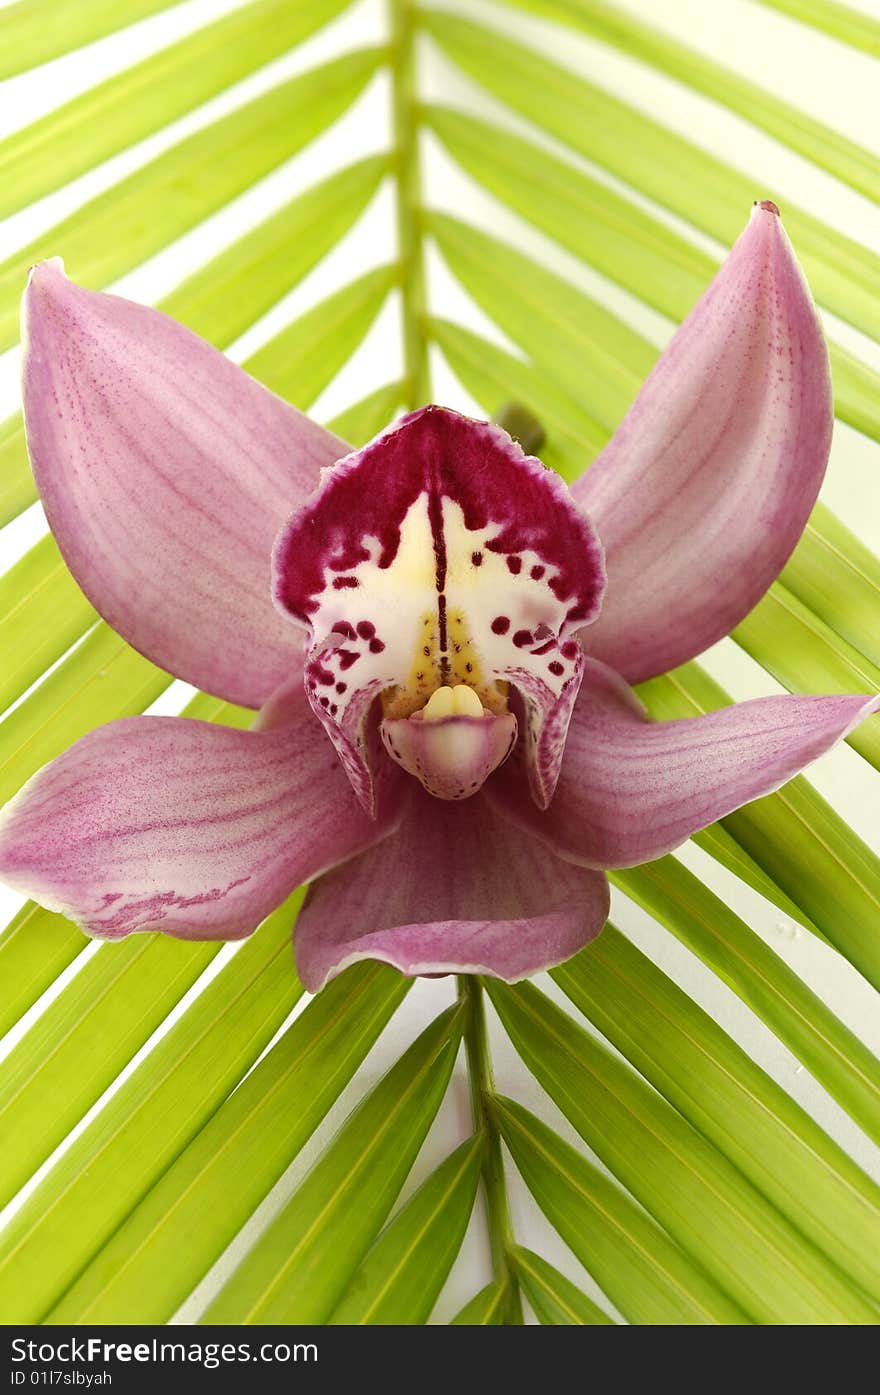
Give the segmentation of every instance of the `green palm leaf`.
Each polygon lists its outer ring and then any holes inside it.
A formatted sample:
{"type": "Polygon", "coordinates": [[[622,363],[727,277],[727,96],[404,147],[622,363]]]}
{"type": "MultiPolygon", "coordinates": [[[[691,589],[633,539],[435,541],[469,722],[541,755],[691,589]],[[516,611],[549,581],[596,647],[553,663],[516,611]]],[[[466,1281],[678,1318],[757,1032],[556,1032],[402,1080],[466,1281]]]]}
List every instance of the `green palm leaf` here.
{"type": "MultiPolygon", "coordinates": [[[[774,95],[683,44],[667,39],[662,32],[599,0],[513,0],[521,8],[547,13],[704,93],[742,115],[790,147],[875,200],[880,192],[880,171],[872,153],[802,112],[789,106],[774,95]]],[[[689,173],[679,151],[677,171],[683,182],[689,173]]],[[[734,172],[722,167],[716,172],[732,186],[734,172]]],[[[638,158],[650,157],[651,151],[640,144],[638,158]]],[[[607,123],[610,105],[606,94],[603,110],[607,123]]],[[[620,150],[621,157],[636,154],[636,150],[620,150]]],[[[716,209],[721,201],[716,197],[711,201],[716,209]]],[[[699,185],[694,185],[695,208],[699,185]]],[[[619,113],[624,120],[629,113],[619,113]]]]}
{"type": "Polygon", "coordinates": [[[512,1262],[524,1292],[542,1325],[613,1325],[613,1320],[578,1290],[574,1284],[539,1255],[523,1247],[516,1247],[512,1252],[512,1262]]]}
{"type": "MultiPolygon", "coordinates": [[[[614,281],[638,294],[647,304],[677,322],[686,315],[716,270],[716,260],[664,224],[564,160],[549,154],[544,147],[454,109],[436,105],[425,110],[425,121],[457,162],[474,178],[505,204],[614,281]]],[[[880,432],[876,390],[877,376],[835,342],[829,343],[837,416],[876,440],[880,432]]],[[[872,263],[846,274],[836,268],[828,272],[828,305],[875,338],[880,334],[871,288],[879,270],[872,263]]]]}
{"type": "Polygon", "coordinates": [[[350,0],[263,0],[232,13],[74,99],[0,144],[0,216],[6,216],[164,125],[292,47],[343,9],[350,0]]]}
{"type": "Polygon", "coordinates": [[[406,993],[407,983],[381,966],[365,965],[350,970],[310,1004],[141,1200],[52,1311],[53,1322],[160,1322],[168,1320],[220,1255],[311,1134],[373,1044],[406,993]],[[204,1225],[205,1217],[217,1217],[212,1225],[204,1225]]]}
{"type": "Polygon", "coordinates": [[[506,1285],[496,1281],[485,1286],[468,1302],[452,1320],[452,1325],[503,1325],[504,1313],[509,1297],[506,1285]]]}
{"type": "Polygon", "coordinates": [[[869,16],[834,0],[762,0],[762,2],[851,45],[876,57],[880,57],[880,25],[869,16]]]}
{"type": "Polygon", "coordinates": [[[858,1273],[867,1291],[878,1286],[873,1257],[864,1253],[863,1235],[874,1228],[880,1192],[843,1151],[750,1058],[720,1027],[611,925],[593,955],[581,954],[552,973],[559,986],[617,1049],[784,1214],[847,1272],[858,1273]],[[696,1060],[701,1064],[695,1075],[690,1070],[696,1060]]]}
{"type": "MultiPolygon", "coordinates": [[[[770,1204],[764,1204],[739,1171],[632,1072],[530,984],[513,988],[491,987],[491,998],[515,1046],[546,1090],[595,1153],[706,1272],[710,1273],[753,1321],[763,1323],[825,1323],[870,1320],[870,1308],[850,1290],[770,1204]]],[[[877,1227],[879,1193],[872,1203],[855,1204],[845,1231],[828,1237],[837,1257],[839,1244],[845,1252],[848,1269],[877,1296],[878,1275],[861,1268],[864,1227],[877,1227]]],[[[841,1222],[850,1193],[842,1187],[845,1198],[834,1211],[841,1222]]]]}
{"type": "Polygon", "coordinates": [[[613,881],[707,964],[718,977],[738,994],[876,1141],[880,1135],[880,1071],[875,1057],[788,965],[716,896],[671,855],[651,864],[613,874],[613,881]]]}
{"type": "Polygon", "coordinates": [[[112,1097],[107,1106],[58,1161],[8,1226],[0,1250],[0,1302],[12,1321],[40,1321],[132,1207],[206,1121],[263,1050],[302,992],[287,963],[291,907],[286,904],[241,948],[140,1067],[112,1097]]]}
{"type": "Polygon", "coordinates": [[[4,58],[0,76],[4,78],[38,65],[145,17],[169,7],[173,0],[128,0],[123,7],[110,0],[20,0],[7,8],[0,17],[0,49],[4,58]]]}
{"type": "Polygon", "coordinates": [[[483,1139],[479,1136],[462,1144],[431,1175],[376,1241],[329,1320],[332,1325],[375,1324],[413,1324],[426,1322],[460,1246],[467,1225],[479,1181],[483,1139]]]}
{"type": "Polygon", "coordinates": [[[2,970],[4,990],[0,1007],[0,1029],[4,1034],[15,1025],[85,947],[88,941],[80,929],[63,918],[29,902],[25,904],[0,934],[0,966],[2,970]]]}
{"type": "Polygon", "coordinates": [[[393,1205],[439,1106],[450,1077],[462,1026],[462,1009],[453,1007],[430,1025],[358,1107],[285,1208],[269,1228],[205,1313],[204,1322],[322,1322],[329,1317],[393,1205]]]}
{"type": "MultiPolygon", "coordinates": [[[[91,1323],[307,1321],[346,1323],[516,1324],[532,1317],[545,1324],[877,1322],[880,1295],[877,1154],[880,1137],[880,1068],[855,1012],[880,982],[880,861],[862,833],[880,749],[876,720],[848,737],[852,786],[829,801],[805,776],[696,836],[701,861],[671,857],[613,874],[616,925],[544,983],[569,1012],[533,985],[487,987],[520,1061],[495,1084],[494,1033],[477,980],[444,1012],[445,984],[411,986],[385,965],[359,964],[305,1003],[288,946],[296,897],[235,951],[150,936],[95,948],[63,917],[26,904],[0,938],[0,1316],[4,1322],[91,1323]],[[463,1035],[474,1131],[463,1143],[441,1109],[463,1035]],[[486,1233],[491,1283],[455,1265],[468,1224],[486,1233]],[[572,1146],[551,1127],[559,1108],[588,1147],[572,1146]],[[573,1257],[591,1276],[599,1304],[567,1276],[573,1257]],[[288,1170],[312,1139],[309,1169],[292,1190],[288,1170]],[[533,1115],[516,1100],[525,1069],[533,1115]],[[421,1185],[399,1202],[415,1164],[421,1185]],[[526,1189],[544,1216],[535,1233],[526,1189]],[[416,1160],[430,1132],[431,1166],[416,1160]]],[[[513,399],[541,421],[544,460],[570,481],[602,450],[653,364],[663,335],[697,300],[756,197],[777,196],[760,159],[676,129],[661,101],[626,89],[602,60],[610,48],[759,128],[808,168],[876,200],[880,163],[869,145],[757,84],[726,55],[707,55],[652,22],[651,7],[590,0],[495,0],[479,13],[387,0],[386,23],[366,39],[346,0],[250,0],[199,25],[160,0],[21,0],[0,12],[0,76],[11,94],[44,93],[26,124],[11,118],[0,140],[0,350],[16,344],[20,295],[31,262],[61,254],[73,279],[98,289],[190,249],[155,301],[355,445],[432,396],[436,369],[450,404],[492,416],[513,399]],[[387,86],[391,139],[380,122],[356,151],[347,137],[377,95],[376,76],[387,86]],[[89,64],[105,38],[130,55],[95,83],[89,64]],[[373,233],[390,187],[397,207],[380,237],[373,233]],[[61,57],[58,97],[40,65],[61,57]],[[399,345],[385,335],[389,304],[399,312],[399,345]],[[64,64],[80,63],[80,86],[64,87],[64,64]]],[[[880,436],[878,256],[859,232],[817,216],[815,200],[779,194],[787,224],[830,325],[837,417],[862,436],[861,496],[846,523],[820,503],[777,584],[736,629],[729,650],[769,690],[848,692],[880,689],[880,570],[869,513],[880,436]]],[[[184,705],[170,679],[100,622],[28,508],[36,501],[20,415],[10,392],[0,420],[0,521],[6,569],[0,583],[0,801],[81,735],[116,717],[184,705]]],[[[751,15],[755,34],[798,22],[851,46],[854,63],[880,57],[877,21],[830,0],[764,0],[780,16],[751,15]]],[[[713,653],[641,687],[653,717],[691,716],[729,702],[725,664],[713,653]]],[[[196,693],[185,714],[244,727],[252,714],[196,693]]]]}
{"type": "Polygon", "coordinates": [[[493,1107],[502,1135],[520,1172],[547,1217],[625,1317],[638,1323],[739,1324],[750,1320],[715,1284],[626,1194],[551,1129],[514,1101],[498,1098],[493,1107]]]}

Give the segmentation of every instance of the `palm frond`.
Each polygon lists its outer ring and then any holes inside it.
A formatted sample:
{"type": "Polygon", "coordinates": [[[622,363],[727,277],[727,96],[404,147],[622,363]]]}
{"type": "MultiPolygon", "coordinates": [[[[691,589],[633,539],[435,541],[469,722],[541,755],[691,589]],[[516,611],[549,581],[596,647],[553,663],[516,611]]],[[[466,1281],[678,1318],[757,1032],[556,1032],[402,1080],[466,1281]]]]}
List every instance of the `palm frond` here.
{"type": "Polygon", "coordinates": [[[328,1319],[331,1325],[379,1324],[410,1325],[427,1321],[460,1246],[470,1216],[480,1177],[481,1154],[486,1142],[479,1135],[461,1144],[430,1176],[378,1238],[346,1290],[343,1299],[328,1319]]]}
{"type": "Polygon", "coordinates": [[[512,0],[523,9],[546,14],[661,71],[735,111],[817,165],[875,200],[880,192],[877,162],[872,152],[845,138],[842,134],[811,118],[807,112],[793,108],[764,88],[668,36],[660,30],[601,0],[512,0]]]}
{"type": "Polygon", "coordinates": [[[574,1284],[539,1255],[521,1246],[512,1250],[512,1259],[517,1276],[541,1325],[613,1325],[613,1319],[577,1289],[574,1284]]]}
{"type": "MultiPolygon", "coordinates": [[[[765,1324],[865,1321],[870,1310],[838,1276],[833,1263],[823,1263],[816,1251],[783,1216],[777,1206],[764,1202],[745,1176],[671,1106],[531,984],[512,988],[491,986],[491,998],[511,1039],[533,1073],[592,1150],[706,1273],[712,1275],[754,1322],[765,1324]]],[[[835,1210],[836,1234],[823,1237],[833,1262],[844,1258],[844,1268],[876,1298],[879,1279],[861,1264],[861,1242],[866,1226],[876,1226],[879,1192],[871,1199],[863,1193],[846,1226],[843,1219],[849,1195],[844,1183],[835,1210]]],[[[826,1162],[823,1172],[829,1182],[831,1170],[826,1162]]]]}
{"type": "Polygon", "coordinates": [[[626,1193],[547,1125],[511,1099],[497,1098],[492,1106],[501,1134],[522,1176],[544,1213],[619,1311],[632,1323],[739,1324],[750,1319],[715,1283],[626,1193]]]}
{"type": "MultiPolygon", "coordinates": [[[[470,983],[451,1007],[447,984],[411,985],[384,965],[358,964],[307,1002],[288,952],[296,897],[235,949],[149,937],[95,948],[64,918],[27,903],[0,934],[0,1316],[11,1323],[261,1322],[517,1324],[532,1314],[542,1323],[872,1323],[878,1319],[880,1068],[855,1010],[880,983],[880,864],[859,794],[801,778],[698,835],[686,853],[614,874],[616,925],[539,987],[470,983]],[[487,1234],[485,1274],[455,1266],[467,1228],[487,1234]],[[469,1073],[471,1129],[444,1107],[450,1081],[469,1073]]],[[[513,398],[541,421],[545,462],[573,480],[603,448],[656,359],[659,344],[702,292],[755,197],[778,196],[754,158],[675,129],[660,103],[619,87],[609,52],[760,129],[814,177],[866,206],[880,194],[880,160],[868,144],[653,23],[650,9],[588,0],[488,0],[476,6],[249,0],[200,25],[162,0],[28,0],[0,10],[0,78],[11,92],[52,91],[51,75],[101,52],[127,53],[102,80],[66,89],[0,138],[0,352],[17,343],[19,298],[31,263],[61,254],[73,279],[98,290],[164,260],[154,301],[356,445],[432,395],[433,373],[453,405],[491,415],[513,398]],[[391,119],[365,147],[324,154],[382,86],[391,119]],[[391,191],[396,205],[380,238],[363,235],[391,191]],[[390,305],[398,315],[398,343],[384,333],[390,305]]],[[[0,586],[0,802],[81,735],[115,717],[182,706],[171,680],[97,619],[38,520],[21,419],[9,394],[0,428],[0,524],[8,566],[0,586]]],[[[880,571],[870,519],[820,503],[781,578],[725,644],[763,690],[850,692],[880,690],[880,571]]],[[[880,258],[865,236],[781,191],[787,224],[829,325],[840,451],[859,434],[859,496],[869,505],[880,432],[880,258]]],[[[831,0],[765,0],[753,28],[803,25],[850,46],[854,64],[880,57],[877,21],[831,0]]],[[[729,702],[727,668],[711,653],[641,687],[654,717],[694,716],[729,702]]],[[[878,722],[851,733],[839,767],[862,792],[880,765],[878,722]]],[[[185,714],[244,727],[252,714],[196,693],[185,714]]]]}
{"type": "Polygon", "coordinates": [[[410,986],[383,966],[363,965],[335,982],[296,1018],[271,1049],[127,1215],[123,1225],[86,1266],[52,1311],[53,1322],[167,1322],[227,1247],[295,1157],[378,1038],[410,986]]]}
{"type": "Polygon", "coordinates": [[[454,1006],[429,1026],[358,1107],[281,1213],[276,1217],[207,1310],[202,1321],[241,1323],[280,1322],[304,1323],[325,1321],[332,1313],[392,1207],[440,1105],[450,1078],[463,1025],[463,1009],[454,1006]]]}
{"type": "Polygon", "coordinates": [[[0,13],[0,50],[3,56],[0,78],[5,78],[30,69],[169,7],[174,0],[129,0],[123,7],[110,0],[19,0],[0,13]]]}
{"type": "Polygon", "coordinates": [[[764,4],[792,17],[875,57],[880,57],[880,24],[869,15],[832,0],[761,0],[764,4]]]}

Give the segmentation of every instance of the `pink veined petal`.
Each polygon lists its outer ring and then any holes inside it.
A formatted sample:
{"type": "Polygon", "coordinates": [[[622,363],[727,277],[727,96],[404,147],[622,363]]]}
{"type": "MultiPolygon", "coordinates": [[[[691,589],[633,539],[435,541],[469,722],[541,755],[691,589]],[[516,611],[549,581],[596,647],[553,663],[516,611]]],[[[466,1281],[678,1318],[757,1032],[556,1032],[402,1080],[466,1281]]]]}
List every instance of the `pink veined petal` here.
{"type": "Polygon", "coordinates": [[[580,650],[572,635],[597,615],[604,585],[601,547],[589,522],[558,477],[515,445],[502,429],[436,406],[409,415],[366,447],[325,471],[319,493],[295,514],[278,542],[275,559],[276,597],[283,610],[313,630],[306,671],[310,700],[334,741],[360,799],[369,808],[370,774],[361,746],[365,718],[375,697],[391,688],[399,690],[386,718],[410,717],[438,686],[464,684],[474,689],[489,712],[505,710],[497,680],[518,684],[530,715],[524,734],[535,798],[546,803],[558,771],[561,742],[547,742],[536,757],[544,724],[563,729],[579,680],[580,650]]]}
{"type": "Polygon", "coordinates": [[[656,723],[646,720],[641,704],[622,679],[602,664],[589,660],[568,735],[563,765],[554,800],[547,811],[541,814],[524,794],[512,759],[486,785],[485,794],[500,813],[547,843],[560,855],[584,866],[610,868],[630,866],[659,857],[677,847],[693,833],[752,800],[772,792],[843,739],[857,724],[880,708],[880,696],[776,696],[745,702],[694,718],[656,723]]]}
{"type": "Polygon", "coordinates": [[[323,740],[301,695],[298,722],[268,732],[240,731],[182,718],[140,717],[121,720],[95,730],[34,776],[0,814],[0,877],[16,890],[77,921],[90,935],[114,939],[140,930],[160,930],[182,938],[229,939],[245,936],[299,884],[386,835],[395,817],[392,799],[384,803],[378,822],[368,821],[355,799],[331,746],[323,740]]]}
{"type": "Polygon", "coordinates": [[[399,831],[375,848],[325,876],[311,889],[297,923],[294,944],[298,971],[305,986],[313,993],[353,962],[367,958],[390,963],[406,974],[481,973],[512,982],[569,958],[599,933],[609,913],[609,890],[605,877],[560,860],[529,836],[514,829],[494,814],[480,794],[461,804],[432,799],[413,783],[399,831]]]}
{"type": "Polygon", "coordinates": [[[268,391],[200,338],[158,311],[109,295],[86,291],[66,279],[58,258],[33,268],[23,303],[23,401],[30,459],[52,531],[76,580],[105,619],[139,651],[177,676],[229,700],[257,708],[285,678],[302,648],[302,635],[278,614],[271,601],[271,557],[274,540],[283,522],[317,484],[320,469],[348,451],[347,445],[268,391]]]}
{"type": "Polygon", "coordinates": [[[584,640],[587,651],[636,682],[680,664],[725,635],[754,606],[783,567],[802,532],[821,485],[830,447],[833,414],[827,352],[811,297],[774,204],[756,204],[750,222],[707,291],[667,347],[611,442],[571,491],[593,519],[606,552],[608,585],[601,616],[584,640]]]}

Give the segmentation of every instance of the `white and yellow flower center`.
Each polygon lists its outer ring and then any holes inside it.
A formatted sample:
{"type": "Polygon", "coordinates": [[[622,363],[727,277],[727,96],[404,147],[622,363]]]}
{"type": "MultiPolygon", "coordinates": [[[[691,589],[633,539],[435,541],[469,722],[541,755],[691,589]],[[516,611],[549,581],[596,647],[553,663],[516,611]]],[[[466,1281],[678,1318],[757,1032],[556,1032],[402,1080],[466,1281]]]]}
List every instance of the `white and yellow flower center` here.
{"type": "Polygon", "coordinates": [[[532,791],[543,808],[555,784],[569,715],[581,677],[582,654],[574,634],[597,613],[604,578],[599,543],[560,481],[536,461],[528,458],[499,430],[435,407],[413,414],[360,453],[344,458],[324,474],[318,495],[293,518],[276,551],[276,600],[312,632],[305,673],[308,698],[330,735],[362,803],[372,811],[373,794],[366,735],[376,699],[381,698],[383,740],[390,755],[442,798],[460,798],[475,791],[506,755],[517,726],[508,708],[508,686],[516,688],[524,715],[523,736],[532,791]]]}

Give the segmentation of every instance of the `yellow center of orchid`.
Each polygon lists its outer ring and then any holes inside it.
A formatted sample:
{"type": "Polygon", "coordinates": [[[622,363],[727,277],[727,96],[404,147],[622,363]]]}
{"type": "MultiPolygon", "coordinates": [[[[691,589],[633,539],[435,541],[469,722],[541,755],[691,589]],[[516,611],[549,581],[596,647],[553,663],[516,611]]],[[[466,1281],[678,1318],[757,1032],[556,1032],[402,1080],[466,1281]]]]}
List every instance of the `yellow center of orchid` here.
{"type": "Polygon", "coordinates": [[[422,710],[416,715],[427,721],[434,721],[455,716],[482,717],[486,714],[477,692],[466,684],[458,684],[454,686],[441,686],[435,690],[422,710]]]}

